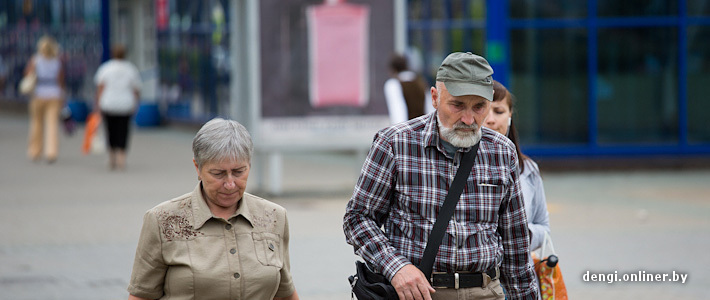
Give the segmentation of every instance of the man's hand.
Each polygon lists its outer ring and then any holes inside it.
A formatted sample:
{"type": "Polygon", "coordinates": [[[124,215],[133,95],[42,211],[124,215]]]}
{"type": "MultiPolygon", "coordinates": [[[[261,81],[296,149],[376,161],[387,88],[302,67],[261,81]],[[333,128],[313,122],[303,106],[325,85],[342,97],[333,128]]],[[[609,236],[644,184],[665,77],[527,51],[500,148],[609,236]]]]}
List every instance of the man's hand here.
{"type": "Polygon", "coordinates": [[[391,282],[398,294],[399,299],[410,300],[412,299],[417,300],[431,300],[431,293],[435,293],[435,289],[430,284],[421,271],[413,265],[409,264],[401,268],[394,276],[391,282]]]}

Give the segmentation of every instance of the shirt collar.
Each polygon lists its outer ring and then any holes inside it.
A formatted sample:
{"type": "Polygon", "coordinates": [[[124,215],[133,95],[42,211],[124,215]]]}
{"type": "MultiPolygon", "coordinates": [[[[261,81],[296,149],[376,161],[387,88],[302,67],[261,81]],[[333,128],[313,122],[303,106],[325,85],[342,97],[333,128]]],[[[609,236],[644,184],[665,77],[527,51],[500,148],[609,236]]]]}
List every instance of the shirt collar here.
{"type": "MultiPolygon", "coordinates": [[[[212,218],[216,218],[210,210],[202,194],[202,188],[201,183],[198,183],[192,194],[192,207],[194,219],[194,228],[199,229],[209,220],[212,218]]],[[[252,216],[248,205],[250,195],[245,192],[240,202],[235,213],[230,219],[236,216],[243,216],[253,227],[252,216]]]]}
{"type": "Polygon", "coordinates": [[[430,146],[439,147],[439,138],[438,126],[436,118],[437,111],[435,110],[434,112],[430,113],[428,118],[424,129],[425,137],[425,146],[430,146]]]}

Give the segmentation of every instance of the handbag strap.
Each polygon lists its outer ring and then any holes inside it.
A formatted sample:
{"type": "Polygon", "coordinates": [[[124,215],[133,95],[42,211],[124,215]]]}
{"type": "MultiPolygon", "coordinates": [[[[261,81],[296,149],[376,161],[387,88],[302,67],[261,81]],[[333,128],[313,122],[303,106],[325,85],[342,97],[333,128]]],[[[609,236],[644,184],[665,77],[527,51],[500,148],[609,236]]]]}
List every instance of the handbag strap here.
{"type": "Polygon", "coordinates": [[[474,145],[470,151],[464,153],[459,167],[442,206],[440,210],[426,245],[421,263],[419,268],[424,274],[426,278],[430,278],[433,270],[433,265],[445,232],[449,222],[455,210],[455,208],[472,169],[479,146],[480,141],[474,145]]]}

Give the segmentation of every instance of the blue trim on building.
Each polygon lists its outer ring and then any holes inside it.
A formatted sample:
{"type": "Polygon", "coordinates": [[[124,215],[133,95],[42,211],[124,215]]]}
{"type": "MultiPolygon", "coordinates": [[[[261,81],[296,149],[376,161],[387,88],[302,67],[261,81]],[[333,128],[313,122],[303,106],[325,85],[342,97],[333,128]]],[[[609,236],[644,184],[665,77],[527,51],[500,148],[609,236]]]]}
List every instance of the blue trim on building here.
{"type": "Polygon", "coordinates": [[[701,145],[695,145],[684,147],[681,149],[676,145],[636,145],[614,146],[605,146],[593,148],[585,146],[570,146],[566,145],[554,146],[527,146],[523,145],[522,148],[526,154],[535,157],[573,156],[587,156],[618,155],[697,155],[710,153],[710,144],[705,144],[701,145]]]}
{"type": "Polygon", "coordinates": [[[493,77],[498,81],[507,86],[509,82],[509,64],[510,60],[509,43],[507,21],[507,1],[493,0],[487,0],[486,3],[486,53],[485,55],[494,71],[493,77]]]}
{"type": "Polygon", "coordinates": [[[679,146],[683,152],[688,146],[688,125],[687,72],[687,53],[688,49],[687,40],[687,13],[686,2],[682,0],[678,2],[679,16],[677,25],[678,27],[678,51],[680,54],[678,57],[678,128],[679,146]]]}
{"type": "Polygon", "coordinates": [[[111,56],[110,53],[110,0],[101,0],[101,32],[102,54],[102,62],[109,60],[111,56]]]}
{"type": "MultiPolygon", "coordinates": [[[[423,31],[423,57],[425,65],[429,65],[431,59],[427,54],[432,52],[431,37],[431,30],[462,29],[486,29],[486,56],[495,71],[494,78],[509,86],[511,60],[510,41],[510,30],[517,29],[581,28],[587,30],[588,56],[587,66],[588,86],[588,135],[586,144],[573,146],[557,144],[528,146],[523,144],[526,153],[535,156],[572,156],[577,155],[600,156],[610,155],[615,156],[624,156],[637,154],[646,155],[671,155],[710,154],[710,143],[689,144],[688,129],[688,93],[687,89],[688,65],[687,53],[688,49],[687,31],[689,26],[710,26],[710,17],[702,16],[688,16],[686,0],[678,0],[678,14],[673,16],[625,17],[597,17],[598,0],[587,0],[587,17],[564,19],[513,19],[509,17],[509,0],[486,0],[486,21],[473,20],[466,12],[467,20],[432,20],[431,11],[432,0],[422,0],[422,16],[415,20],[408,21],[408,31],[423,31]],[[598,143],[598,134],[597,80],[598,74],[598,29],[603,28],[648,28],[650,27],[677,27],[678,71],[677,107],[678,111],[678,141],[670,144],[657,143],[650,145],[640,144],[619,146],[598,143]]],[[[444,0],[449,18],[451,15],[451,0],[444,0]]],[[[451,45],[447,36],[447,45],[450,49],[451,45]]]]}
{"type": "Polygon", "coordinates": [[[597,38],[598,34],[597,27],[596,9],[597,5],[596,0],[590,0],[588,3],[587,36],[588,74],[587,82],[588,86],[588,133],[588,146],[590,151],[597,151],[598,146],[597,142],[598,132],[597,85],[598,67],[598,49],[597,38]]]}

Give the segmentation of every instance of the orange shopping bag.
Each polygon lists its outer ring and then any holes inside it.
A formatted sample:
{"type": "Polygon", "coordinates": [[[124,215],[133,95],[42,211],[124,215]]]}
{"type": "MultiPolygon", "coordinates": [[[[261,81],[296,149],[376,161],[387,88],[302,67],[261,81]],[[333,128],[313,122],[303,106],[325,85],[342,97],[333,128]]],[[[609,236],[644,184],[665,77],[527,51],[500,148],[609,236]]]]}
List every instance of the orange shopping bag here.
{"type": "Polygon", "coordinates": [[[96,141],[95,139],[100,128],[101,122],[101,114],[98,112],[91,112],[87,117],[85,129],[84,138],[81,150],[84,155],[88,154],[98,145],[91,145],[98,142],[100,143],[104,141],[96,141]]]}
{"type": "Polygon", "coordinates": [[[568,300],[566,288],[558,262],[558,259],[553,248],[552,241],[548,233],[545,233],[545,238],[542,247],[532,253],[534,268],[537,275],[540,286],[541,300],[568,300]]]}

